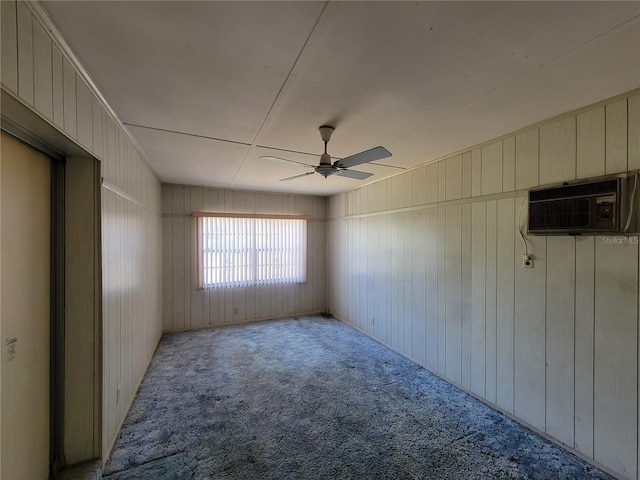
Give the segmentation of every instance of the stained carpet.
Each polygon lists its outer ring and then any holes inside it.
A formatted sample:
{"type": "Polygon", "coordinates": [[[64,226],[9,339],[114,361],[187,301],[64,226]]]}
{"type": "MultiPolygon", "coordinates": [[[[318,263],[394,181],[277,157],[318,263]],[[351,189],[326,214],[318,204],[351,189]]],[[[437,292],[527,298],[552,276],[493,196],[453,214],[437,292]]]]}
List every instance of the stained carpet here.
{"type": "Polygon", "coordinates": [[[121,430],[103,474],[106,479],[543,479],[603,479],[612,477],[567,452],[334,318],[306,317],[242,326],[164,335],[121,430]]]}

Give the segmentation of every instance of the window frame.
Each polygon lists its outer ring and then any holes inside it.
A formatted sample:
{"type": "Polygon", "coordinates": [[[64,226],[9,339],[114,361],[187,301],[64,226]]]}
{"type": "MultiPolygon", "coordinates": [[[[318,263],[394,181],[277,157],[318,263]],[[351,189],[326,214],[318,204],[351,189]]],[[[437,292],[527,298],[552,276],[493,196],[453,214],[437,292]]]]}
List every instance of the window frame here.
{"type": "MultiPolygon", "coordinates": [[[[235,288],[242,288],[279,285],[293,285],[306,283],[307,279],[308,261],[308,222],[312,217],[304,215],[280,215],[258,214],[223,213],[219,212],[193,212],[192,215],[196,221],[196,242],[197,264],[197,278],[199,290],[211,290],[235,288]],[[212,217],[219,218],[242,219],[290,220],[304,220],[303,238],[304,246],[304,255],[302,269],[302,280],[298,282],[283,282],[271,281],[263,282],[258,280],[257,273],[257,266],[254,265],[255,273],[251,281],[243,285],[213,284],[205,285],[205,279],[203,233],[203,218],[210,218],[212,217]]],[[[253,231],[253,250],[251,254],[255,257],[256,253],[255,231],[253,231]]]]}

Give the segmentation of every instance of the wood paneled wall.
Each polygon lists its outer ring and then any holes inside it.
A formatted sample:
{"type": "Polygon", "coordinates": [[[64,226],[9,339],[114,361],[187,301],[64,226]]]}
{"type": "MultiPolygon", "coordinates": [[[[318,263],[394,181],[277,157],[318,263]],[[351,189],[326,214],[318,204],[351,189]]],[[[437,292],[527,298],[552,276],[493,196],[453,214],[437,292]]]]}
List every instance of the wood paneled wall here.
{"type": "Polygon", "coordinates": [[[625,478],[638,478],[638,367],[640,359],[638,343],[639,261],[638,236],[527,237],[528,252],[534,255],[535,269],[522,269],[523,244],[517,226],[526,224],[526,206],[521,210],[528,186],[640,169],[640,93],[634,92],[561,117],[467,151],[329,199],[328,254],[329,269],[328,298],[330,312],[466,390],[625,478]]]}
{"type": "Polygon", "coordinates": [[[322,197],[268,193],[164,184],[162,188],[163,237],[163,319],[165,331],[177,331],[326,311],[326,199],[322,197]],[[199,290],[197,278],[196,219],[190,215],[197,211],[236,213],[305,215],[312,217],[308,222],[308,245],[307,282],[302,284],[258,286],[251,287],[199,290]]]}
{"type": "Polygon", "coordinates": [[[102,202],[103,304],[103,438],[104,457],[108,455],[126,415],[162,333],[161,288],[162,270],[161,259],[161,218],[157,210],[151,210],[145,205],[107,189],[103,188],[102,202]]]}
{"type": "Polygon", "coordinates": [[[38,5],[17,1],[1,1],[2,57],[2,88],[18,99],[94,157],[100,160],[103,180],[102,195],[102,319],[103,325],[102,338],[86,338],[85,342],[102,343],[103,360],[102,369],[102,456],[107,456],[161,335],[161,248],[160,183],[119,122],[77,69],[62,40],[40,12],[38,5]]]}

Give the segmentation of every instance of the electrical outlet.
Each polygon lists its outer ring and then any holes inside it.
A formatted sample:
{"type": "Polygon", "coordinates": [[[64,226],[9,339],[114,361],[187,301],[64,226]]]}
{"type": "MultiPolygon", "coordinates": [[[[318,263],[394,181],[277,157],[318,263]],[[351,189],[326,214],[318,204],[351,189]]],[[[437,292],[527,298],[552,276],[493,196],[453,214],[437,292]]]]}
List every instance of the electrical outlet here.
{"type": "Polygon", "coordinates": [[[534,262],[533,255],[528,254],[524,254],[522,258],[523,265],[523,268],[534,268],[534,262]]]}

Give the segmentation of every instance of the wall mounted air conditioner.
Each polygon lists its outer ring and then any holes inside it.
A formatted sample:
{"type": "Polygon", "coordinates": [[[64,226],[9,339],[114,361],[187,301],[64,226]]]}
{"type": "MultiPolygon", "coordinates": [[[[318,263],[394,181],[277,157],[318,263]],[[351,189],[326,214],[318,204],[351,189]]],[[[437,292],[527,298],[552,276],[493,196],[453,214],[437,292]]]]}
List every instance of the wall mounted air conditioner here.
{"type": "Polygon", "coordinates": [[[584,181],[566,182],[561,185],[531,189],[529,193],[528,214],[528,233],[544,235],[562,234],[569,235],[592,234],[622,234],[636,232],[635,209],[631,207],[635,197],[636,175],[629,176],[625,174],[584,181]]]}

